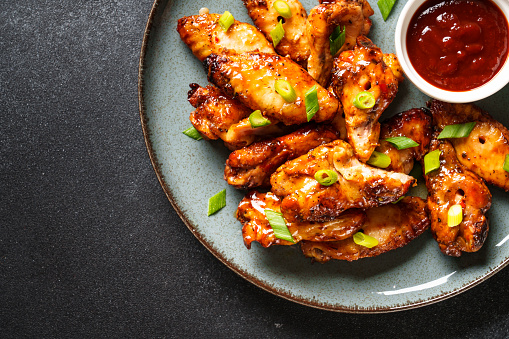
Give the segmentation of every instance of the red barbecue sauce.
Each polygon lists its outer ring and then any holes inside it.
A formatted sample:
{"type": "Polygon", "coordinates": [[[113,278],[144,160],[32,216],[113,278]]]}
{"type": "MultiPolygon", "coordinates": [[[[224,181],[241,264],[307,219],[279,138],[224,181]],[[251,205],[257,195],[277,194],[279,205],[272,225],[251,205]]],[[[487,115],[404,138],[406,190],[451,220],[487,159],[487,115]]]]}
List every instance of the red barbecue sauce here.
{"type": "Polygon", "coordinates": [[[429,83],[439,88],[454,91],[466,91],[480,86],[488,82],[502,67],[507,58],[508,52],[508,22],[499,8],[489,0],[428,0],[419,9],[411,20],[406,39],[410,61],[418,73],[429,83]]]}

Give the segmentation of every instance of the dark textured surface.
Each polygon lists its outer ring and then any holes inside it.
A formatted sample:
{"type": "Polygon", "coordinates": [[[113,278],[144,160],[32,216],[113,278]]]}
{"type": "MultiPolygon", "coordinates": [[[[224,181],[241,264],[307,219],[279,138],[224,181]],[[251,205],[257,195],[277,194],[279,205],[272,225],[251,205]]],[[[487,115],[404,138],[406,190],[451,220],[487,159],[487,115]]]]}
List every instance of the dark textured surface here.
{"type": "Polygon", "coordinates": [[[0,337],[121,337],[228,338],[239,337],[268,338],[377,337],[504,338],[509,336],[509,270],[505,269],[484,283],[454,298],[416,310],[381,315],[355,315],[327,312],[295,304],[270,294],[241,279],[212,256],[190,233],[173,210],[157,181],[146,151],[140,126],[137,103],[137,65],[144,27],[152,4],[150,0],[28,1],[3,1],[0,5],[0,98],[2,114],[0,128],[0,337]]]}

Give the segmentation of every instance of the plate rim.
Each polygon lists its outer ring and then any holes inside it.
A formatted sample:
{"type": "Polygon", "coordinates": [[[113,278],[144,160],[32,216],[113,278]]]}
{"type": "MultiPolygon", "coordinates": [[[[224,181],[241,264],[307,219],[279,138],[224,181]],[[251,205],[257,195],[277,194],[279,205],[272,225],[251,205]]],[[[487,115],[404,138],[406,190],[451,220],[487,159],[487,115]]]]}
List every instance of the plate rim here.
{"type": "Polygon", "coordinates": [[[173,195],[162,174],[157,157],[152,146],[146,111],[144,93],[144,74],[146,58],[145,59],[153,27],[155,15],[157,14],[159,7],[164,0],[154,0],[149,15],[144,31],[139,60],[138,71],[138,102],[141,125],[145,143],[150,160],[159,182],[168,200],[180,218],[186,226],[204,247],[222,263],[238,275],[258,287],[274,295],[299,304],[322,310],[353,314],[377,314],[394,312],[414,309],[430,305],[456,296],[487,280],[509,264],[509,256],[499,265],[480,277],[459,288],[428,299],[395,306],[378,306],[362,308],[326,303],[322,303],[298,297],[285,291],[276,288],[265,283],[251,274],[231,263],[209,244],[193,226],[184,213],[175,201],[173,195]]]}

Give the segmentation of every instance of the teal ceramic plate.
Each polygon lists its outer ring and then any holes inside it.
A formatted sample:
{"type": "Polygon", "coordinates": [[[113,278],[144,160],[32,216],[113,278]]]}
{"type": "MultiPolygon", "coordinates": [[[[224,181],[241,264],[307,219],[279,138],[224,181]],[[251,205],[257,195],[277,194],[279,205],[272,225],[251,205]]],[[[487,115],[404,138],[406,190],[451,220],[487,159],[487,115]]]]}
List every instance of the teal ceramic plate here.
{"type": "MultiPolygon", "coordinates": [[[[287,299],[317,308],[347,312],[368,313],[385,312],[413,308],[442,300],[455,295],[485,280],[507,265],[509,256],[509,196],[500,189],[490,187],[493,194],[493,205],[489,213],[491,229],[487,240],[480,252],[464,255],[460,258],[451,258],[441,254],[429,231],[405,247],[376,257],[352,262],[331,262],[324,264],[313,264],[302,255],[298,246],[274,246],[265,250],[255,242],[250,250],[245,249],[241,234],[241,225],[233,216],[235,209],[245,193],[228,186],[223,179],[224,164],[229,153],[221,142],[195,141],[183,135],[182,131],[190,127],[189,114],[193,109],[187,101],[188,84],[193,83],[204,85],[208,83],[201,64],[181,41],[176,31],[177,21],[179,17],[197,14],[201,7],[208,7],[211,13],[222,13],[228,9],[238,20],[251,23],[241,0],[156,0],[148,20],[140,58],[139,91],[141,121],[149,154],[160,182],[170,201],[192,233],[222,262],[245,279],[270,292],[287,299]],[[228,206],[213,216],[207,217],[208,198],[226,187],[228,206]]],[[[388,20],[384,23],[374,0],[368,0],[375,11],[372,28],[369,37],[386,52],[394,52],[394,31],[398,15],[406,1],[398,0],[388,20]]],[[[415,89],[408,80],[401,85],[396,99],[383,115],[387,116],[414,107],[423,107],[428,98],[415,89]]],[[[502,91],[478,104],[507,126],[509,119],[505,113],[509,104],[509,86],[502,91]]],[[[317,4],[318,0],[301,0],[308,11],[317,4]]]]}

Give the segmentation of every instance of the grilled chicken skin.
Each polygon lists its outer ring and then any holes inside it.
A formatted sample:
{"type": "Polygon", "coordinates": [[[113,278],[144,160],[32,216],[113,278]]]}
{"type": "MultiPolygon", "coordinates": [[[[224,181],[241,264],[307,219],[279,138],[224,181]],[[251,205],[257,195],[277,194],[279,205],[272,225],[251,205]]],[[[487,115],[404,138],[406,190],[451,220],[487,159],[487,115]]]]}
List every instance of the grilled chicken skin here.
{"type": "Polygon", "coordinates": [[[398,114],[385,121],[381,125],[380,140],[380,144],[375,150],[385,154],[391,158],[391,164],[385,169],[387,170],[409,174],[414,165],[414,160],[420,161],[428,151],[432,133],[432,118],[422,110],[416,108],[398,114]],[[418,143],[418,146],[400,150],[384,139],[399,136],[407,137],[418,143]]]}
{"type": "Polygon", "coordinates": [[[278,54],[288,57],[300,65],[305,66],[309,55],[309,42],[306,33],[306,24],[307,14],[301,3],[297,0],[285,0],[291,11],[292,15],[289,19],[282,18],[273,6],[275,0],[242,0],[248,11],[248,14],[255,24],[265,36],[268,41],[273,42],[270,32],[272,32],[280,20],[284,21],[282,25],[285,32],[284,36],[275,48],[278,54]]]}
{"type": "Polygon", "coordinates": [[[273,47],[255,27],[246,23],[235,21],[226,32],[221,27],[218,22],[220,14],[203,14],[183,17],[178,20],[177,29],[182,41],[187,45],[198,59],[202,61],[212,53],[232,53],[236,54],[246,52],[256,51],[267,53],[275,53],[273,47]]]}
{"type": "Polygon", "coordinates": [[[310,150],[322,144],[338,139],[339,133],[324,125],[317,125],[311,124],[287,135],[272,139],[264,140],[254,143],[247,147],[232,152],[226,162],[224,177],[229,184],[241,189],[251,189],[260,186],[270,186],[270,175],[281,165],[288,160],[293,159],[306,153],[310,150]]]}
{"type": "Polygon", "coordinates": [[[345,260],[351,261],[363,258],[377,256],[383,253],[402,247],[420,235],[429,227],[430,223],[426,209],[426,205],[425,201],[417,197],[405,197],[396,204],[390,204],[365,210],[366,218],[361,227],[363,233],[377,239],[378,245],[371,248],[356,244],[351,237],[339,241],[325,242],[303,241],[301,244],[301,248],[305,256],[319,262],[326,262],[332,259],[345,260]]]}
{"type": "Polygon", "coordinates": [[[398,91],[398,80],[383,60],[383,54],[380,49],[364,36],[359,36],[354,50],[343,51],[334,61],[332,80],[332,88],[342,103],[345,116],[348,139],[360,160],[364,162],[368,160],[378,143],[380,130],[379,117],[392,101],[398,91]],[[373,95],[376,101],[372,108],[362,109],[354,106],[353,101],[359,92],[368,91],[373,95]]]}
{"type": "Polygon", "coordinates": [[[368,2],[364,0],[339,0],[329,3],[324,3],[313,8],[310,12],[307,22],[307,33],[310,44],[310,53],[307,65],[308,72],[323,86],[327,86],[330,80],[333,61],[335,55],[331,55],[329,38],[337,26],[345,27],[345,42],[336,55],[347,49],[352,49],[356,44],[356,38],[360,35],[368,35],[371,25],[371,21],[369,18],[374,12],[368,2]]]}
{"type": "Polygon", "coordinates": [[[414,178],[402,173],[391,172],[369,166],[359,161],[354,155],[352,147],[347,143],[341,140],[336,140],[330,143],[318,147],[300,157],[285,163],[271,176],[272,192],[282,199],[281,210],[286,220],[293,222],[310,221],[317,221],[322,222],[331,220],[337,217],[344,211],[350,208],[369,208],[395,201],[407,192],[411,185],[415,182],[414,178]],[[330,186],[324,186],[318,183],[314,176],[320,170],[332,170],[338,173],[338,180],[330,186]]]}
{"type": "MultiPolygon", "coordinates": [[[[253,191],[246,195],[240,203],[236,212],[236,217],[243,225],[242,231],[244,242],[247,248],[250,248],[253,241],[257,241],[264,247],[268,247],[274,244],[281,245],[293,245],[294,243],[284,240],[275,237],[273,230],[266,217],[264,210],[269,209],[279,213],[280,200],[271,193],[261,193],[253,191]]],[[[323,223],[295,223],[287,222],[286,224],[295,242],[296,243],[302,240],[321,241],[332,241],[344,239],[351,236],[359,230],[365,218],[365,213],[361,210],[353,209],[343,213],[335,219],[331,221],[323,223]]]]}
{"type": "Polygon", "coordinates": [[[477,122],[469,136],[464,138],[457,138],[449,139],[455,150],[457,158],[461,164],[481,177],[489,183],[498,186],[509,192],[509,173],[504,170],[503,167],[506,155],[509,154],[509,131],[500,123],[491,117],[489,114],[473,104],[455,104],[447,103],[436,100],[433,100],[427,103],[433,115],[433,123],[441,130],[448,125],[472,122],[477,122]]]}
{"type": "Polygon", "coordinates": [[[261,110],[262,114],[272,121],[280,121],[286,125],[307,123],[307,117],[305,103],[305,95],[312,87],[316,85],[319,107],[318,111],[311,119],[316,122],[328,121],[333,119],[340,105],[334,95],[321,86],[303,69],[290,59],[278,55],[259,53],[246,53],[237,55],[220,55],[212,54],[204,60],[204,64],[209,80],[229,95],[233,96],[253,110],[261,110]],[[287,80],[295,90],[297,97],[294,102],[287,102],[275,89],[275,80],[287,80]]]}
{"type": "Polygon", "coordinates": [[[491,205],[491,194],[481,178],[469,170],[459,162],[453,147],[450,142],[444,139],[439,140],[433,139],[430,145],[430,151],[441,150],[440,163],[440,168],[433,171],[424,176],[429,194],[427,205],[430,212],[432,233],[439,246],[440,250],[446,255],[458,257],[464,252],[475,252],[481,248],[487,236],[489,227],[488,220],[485,215],[491,205]],[[458,226],[448,227],[448,211],[450,207],[457,204],[463,206],[463,220],[458,226]]]}
{"type": "Polygon", "coordinates": [[[281,128],[276,125],[271,125],[254,129],[251,126],[247,118],[251,115],[252,110],[244,106],[240,102],[225,95],[217,88],[213,86],[202,87],[196,84],[190,84],[191,89],[188,93],[188,100],[192,106],[196,108],[190,115],[190,120],[192,124],[200,133],[205,139],[214,140],[221,138],[229,149],[236,149],[250,144],[256,139],[257,135],[266,134],[271,134],[280,132],[281,128]]]}

